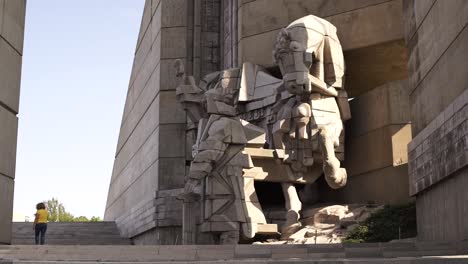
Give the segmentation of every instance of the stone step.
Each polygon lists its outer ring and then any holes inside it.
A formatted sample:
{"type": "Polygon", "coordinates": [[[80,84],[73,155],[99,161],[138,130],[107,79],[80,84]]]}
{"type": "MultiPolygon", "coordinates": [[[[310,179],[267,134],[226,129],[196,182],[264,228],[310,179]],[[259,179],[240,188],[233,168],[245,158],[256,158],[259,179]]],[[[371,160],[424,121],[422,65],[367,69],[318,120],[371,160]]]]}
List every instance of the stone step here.
{"type": "MultiPolygon", "coordinates": [[[[130,245],[129,241],[125,239],[105,240],[93,239],[95,240],[89,239],[85,240],[69,239],[54,239],[52,240],[46,239],[46,244],[49,245],[130,245]]],[[[13,240],[12,243],[14,245],[34,245],[35,243],[34,239],[30,239],[28,240],[13,240]]]]}
{"type": "MultiPolygon", "coordinates": [[[[130,239],[121,238],[115,222],[75,222],[71,223],[51,222],[48,226],[46,234],[46,243],[52,245],[130,245],[131,243],[130,239]]],[[[12,232],[12,245],[30,245],[34,244],[34,232],[32,229],[33,223],[13,223],[12,232]]]]}
{"type": "Polygon", "coordinates": [[[189,261],[215,261],[205,263],[216,263],[221,260],[227,260],[231,263],[262,263],[283,260],[282,264],[297,261],[301,263],[331,263],[402,263],[406,264],[423,263],[468,263],[468,248],[465,243],[433,244],[404,243],[400,244],[390,243],[377,243],[375,244],[298,245],[238,245],[234,246],[216,245],[164,246],[66,246],[62,245],[58,246],[47,245],[41,246],[0,246],[0,260],[31,261],[44,261],[48,262],[59,261],[68,261],[67,263],[84,261],[88,262],[148,262],[160,263],[178,261],[182,263],[189,261]],[[451,245],[450,249],[446,245],[451,245]]]}
{"type": "MultiPolygon", "coordinates": [[[[254,264],[259,263],[284,264],[295,263],[300,264],[304,263],[315,264],[464,264],[468,263],[468,257],[464,256],[447,256],[445,257],[425,257],[389,259],[346,259],[324,260],[296,259],[285,260],[263,259],[253,259],[243,260],[240,262],[237,260],[231,260],[185,261],[169,262],[176,264],[237,264],[241,263],[254,264]]],[[[125,264],[133,264],[136,262],[118,262],[70,261],[6,261],[2,262],[0,259],[0,264],[110,264],[114,263],[125,264]]],[[[145,264],[154,264],[169,263],[166,261],[153,261],[147,262],[146,260],[145,264]]]]}

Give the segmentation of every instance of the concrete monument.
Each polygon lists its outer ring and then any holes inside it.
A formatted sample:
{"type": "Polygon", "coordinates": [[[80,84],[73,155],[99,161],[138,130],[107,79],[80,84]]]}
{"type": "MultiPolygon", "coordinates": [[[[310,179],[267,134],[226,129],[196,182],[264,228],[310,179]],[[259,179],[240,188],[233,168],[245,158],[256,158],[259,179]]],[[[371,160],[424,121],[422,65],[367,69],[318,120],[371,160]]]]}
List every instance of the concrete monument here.
{"type": "Polygon", "coordinates": [[[253,181],[268,181],[281,183],[287,211],[286,222],[281,230],[282,239],[286,239],[300,229],[301,225],[299,221],[302,205],[294,184],[312,184],[323,174],[328,185],[334,189],[342,188],[347,182],[347,171],[339,165],[344,156],[344,139],[343,122],[351,118],[347,94],[343,87],[344,67],[343,52],[334,26],[326,20],[310,15],[293,22],[278,33],[273,52],[274,59],[282,75],[281,80],[261,66],[246,62],[240,67],[212,73],[204,77],[197,87],[192,76],[185,76],[183,62],[177,61],[175,65],[180,84],[177,88],[177,99],[182,105],[192,123],[197,127],[197,139],[193,149],[193,159],[184,192],[179,197],[184,200],[183,235],[185,243],[194,243],[197,225],[193,218],[198,214],[192,211],[198,200],[201,212],[198,231],[217,235],[220,243],[225,244],[238,243],[240,236],[251,239],[257,234],[270,234],[278,231],[276,225],[267,223],[254,188],[253,181]]]}

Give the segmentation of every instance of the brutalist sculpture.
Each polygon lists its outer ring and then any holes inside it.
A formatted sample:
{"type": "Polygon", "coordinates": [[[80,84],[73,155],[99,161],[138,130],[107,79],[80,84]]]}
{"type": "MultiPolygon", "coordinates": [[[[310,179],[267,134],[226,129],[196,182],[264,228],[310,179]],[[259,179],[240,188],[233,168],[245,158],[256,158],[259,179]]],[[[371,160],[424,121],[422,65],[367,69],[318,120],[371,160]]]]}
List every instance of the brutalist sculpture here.
{"type": "Polygon", "coordinates": [[[195,243],[196,223],[190,210],[191,203],[198,199],[201,206],[199,231],[220,235],[220,243],[237,243],[240,235],[252,239],[257,233],[273,233],[277,231],[276,225],[267,224],[253,185],[254,181],[281,182],[287,210],[286,223],[281,230],[282,238],[286,239],[301,227],[299,220],[302,204],[293,184],[312,184],[323,174],[331,188],[340,188],[346,184],[346,169],[339,167],[344,155],[344,139],[343,122],[351,118],[347,95],[343,87],[344,63],[342,49],[334,26],[323,19],[310,15],[297,20],[278,33],[273,52],[274,59],[282,74],[282,79],[276,78],[261,66],[245,62],[241,68],[231,69],[213,73],[204,77],[199,86],[195,85],[193,77],[185,75],[181,61],[176,64],[180,84],[177,89],[177,98],[186,111],[192,123],[198,126],[196,143],[193,148],[193,159],[183,198],[185,202],[184,217],[184,243],[195,243]]]}

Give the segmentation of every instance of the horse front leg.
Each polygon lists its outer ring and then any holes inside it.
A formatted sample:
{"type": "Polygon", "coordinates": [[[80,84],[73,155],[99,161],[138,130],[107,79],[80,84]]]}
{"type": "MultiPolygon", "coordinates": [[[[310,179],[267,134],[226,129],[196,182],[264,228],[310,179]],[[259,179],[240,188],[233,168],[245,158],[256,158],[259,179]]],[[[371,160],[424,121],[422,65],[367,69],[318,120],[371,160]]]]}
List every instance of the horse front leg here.
{"type": "Polygon", "coordinates": [[[336,136],[327,125],[319,130],[319,143],[320,147],[323,157],[323,169],[326,181],[331,188],[336,189],[343,187],[346,183],[347,179],[347,174],[346,169],[340,167],[340,161],[336,158],[335,153],[335,144],[339,143],[336,136]]]}
{"type": "Polygon", "coordinates": [[[291,183],[281,183],[287,211],[286,217],[286,221],[281,231],[282,235],[281,234],[281,239],[283,240],[287,239],[301,228],[301,224],[299,221],[300,216],[299,213],[302,208],[302,204],[299,198],[296,187],[291,183]]]}

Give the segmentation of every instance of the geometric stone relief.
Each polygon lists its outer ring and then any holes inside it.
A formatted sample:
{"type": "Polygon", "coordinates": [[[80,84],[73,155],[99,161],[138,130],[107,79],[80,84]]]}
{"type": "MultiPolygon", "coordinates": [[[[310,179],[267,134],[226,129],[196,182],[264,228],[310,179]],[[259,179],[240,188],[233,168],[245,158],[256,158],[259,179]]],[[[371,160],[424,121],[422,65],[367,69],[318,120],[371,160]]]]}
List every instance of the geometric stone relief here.
{"type": "Polygon", "coordinates": [[[282,238],[286,239],[302,227],[299,221],[302,205],[294,184],[313,184],[322,174],[330,187],[334,189],[343,187],[347,180],[346,170],[339,165],[344,153],[344,137],[343,122],[351,118],[347,94],[343,87],[344,61],[342,50],[334,26],[321,18],[310,15],[295,21],[279,32],[273,51],[274,59],[282,74],[282,79],[276,78],[260,65],[245,63],[239,68],[234,68],[208,74],[196,85],[193,76],[187,76],[181,61],[175,63],[179,85],[176,90],[177,99],[197,129],[197,138],[192,150],[193,157],[184,193],[178,196],[183,202],[183,242],[187,244],[196,243],[196,232],[212,234],[222,244],[237,244],[241,238],[252,238],[257,234],[270,234],[279,232],[276,225],[267,223],[255,190],[254,181],[269,181],[281,183],[283,193],[274,193],[270,195],[284,195],[287,212],[285,225],[281,229],[282,238]]]}

